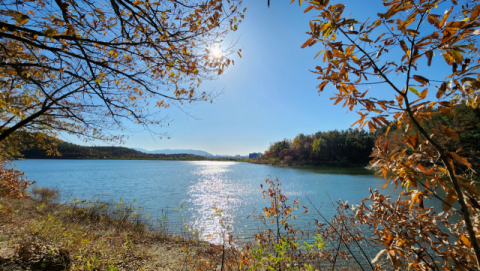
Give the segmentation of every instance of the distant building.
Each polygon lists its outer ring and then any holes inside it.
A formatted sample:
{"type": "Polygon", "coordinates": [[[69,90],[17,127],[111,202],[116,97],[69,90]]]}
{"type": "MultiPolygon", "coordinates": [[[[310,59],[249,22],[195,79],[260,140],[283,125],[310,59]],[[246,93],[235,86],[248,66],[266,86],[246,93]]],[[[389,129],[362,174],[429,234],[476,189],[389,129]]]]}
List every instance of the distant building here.
{"type": "Polygon", "coordinates": [[[250,159],[253,159],[262,157],[264,155],[261,153],[250,153],[249,156],[250,159]]]}

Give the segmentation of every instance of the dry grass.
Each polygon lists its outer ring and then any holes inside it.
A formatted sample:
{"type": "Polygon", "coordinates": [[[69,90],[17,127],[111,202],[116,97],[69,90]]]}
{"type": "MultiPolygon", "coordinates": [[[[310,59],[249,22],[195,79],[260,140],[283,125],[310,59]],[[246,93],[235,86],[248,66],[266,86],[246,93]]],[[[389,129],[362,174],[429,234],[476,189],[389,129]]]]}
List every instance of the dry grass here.
{"type": "MultiPolygon", "coordinates": [[[[230,244],[219,246],[196,240],[167,234],[165,225],[157,225],[141,215],[141,209],[137,208],[134,203],[127,203],[122,200],[115,201],[91,200],[81,201],[75,200],[66,205],[57,203],[59,193],[51,189],[38,189],[34,198],[16,198],[0,196],[0,270],[46,270],[57,271],[68,270],[192,270],[213,270],[217,271],[246,270],[254,266],[260,271],[279,266],[276,262],[280,261],[290,268],[284,270],[314,270],[289,258],[280,259],[278,249],[270,249],[268,245],[274,246],[274,243],[251,244],[239,250],[230,244]]],[[[331,270],[328,265],[318,265],[321,270],[331,270]]],[[[232,236],[225,236],[227,243],[233,242],[232,236]]],[[[290,249],[285,244],[284,249],[290,249]]],[[[348,268],[344,270],[355,270],[348,268]]]]}
{"type": "Polygon", "coordinates": [[[31,191],[31,194],[33,198],[38,199],[42,201],[47,201],[53,203],[53,202],[57,202],[60,198],[60,192],[59,190],[55,188],[41,187],[33,187],[31,191]]]}
{"type": "MultiPolygon", "coordinates": [[[[48,189],[38,189],[37,199],[16,199],[9,197],[0,197],[0,270],[16,270],[21,267],[21,270],[57,270],[51,266],[51,261],[58,261],[66,257],[70,260],[67,270],[195,270],[195,264],[204,251],[212,250],[214,246],[210,244],[168,235],[164,232],[160,231],[139,215],[132,204],[127,204],[122,201],[110,202],[93,201],[89,202],[78,202],[71,205],[65,205],[49,202],[59,193],[54,193],[48,189]],[[38,269],[41,264],[47,267],[38,269]]],[[[216,261],[208,261],[210,266],[216,266],[216,261]]]]}

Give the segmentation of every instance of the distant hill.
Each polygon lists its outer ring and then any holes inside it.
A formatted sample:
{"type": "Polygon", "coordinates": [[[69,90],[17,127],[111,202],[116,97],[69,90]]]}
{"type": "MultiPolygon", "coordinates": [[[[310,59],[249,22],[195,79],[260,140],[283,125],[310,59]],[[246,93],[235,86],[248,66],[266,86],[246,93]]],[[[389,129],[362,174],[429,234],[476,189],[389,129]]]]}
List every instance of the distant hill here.
{"type": "Polygon", "coordinates": [[[159,154],[147,153],[130,148],[113,146],[82,146],[70,143],[57,139],[51,139],[57,143],[57,149],[61,156],[47,156],[44,150],[35,147],[24,149],[20,151],[24,158],[31,159],[104,159],[102,158],[111,159],[164,159],[168,160],[175,159],[197,159],[206,159],[202,155],[182,153],[179,152],[166,154],[159,154]]]}
{"type": "Polygon", "coordinates": [[[188,149],[173,149],[175,150],[169,149],[156,150],[150,151],[145,149],[139,148],[134,148],[134,150],[149,154],[174,154],[183,153],[197,155],[207,157],[215,157],[212,154],[205,151],[188,149]]]}

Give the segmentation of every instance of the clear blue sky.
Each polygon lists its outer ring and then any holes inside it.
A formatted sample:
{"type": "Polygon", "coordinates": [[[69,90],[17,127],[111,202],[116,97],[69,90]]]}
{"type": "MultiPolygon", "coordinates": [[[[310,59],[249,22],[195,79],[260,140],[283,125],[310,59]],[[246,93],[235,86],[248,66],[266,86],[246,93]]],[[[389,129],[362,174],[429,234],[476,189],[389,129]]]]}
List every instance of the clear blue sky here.
{"type": "MultiPolygon", "coordinates": [[[[301,46],[308,38],[309,21],[316,12],[302,13],[307,6],[298,7],[298,1],[291,5],[289,0],[271,0],[271,7],[267,8],[267,0],[245,0],[243,6],[248,8],[245,18],[238,31],[228,37],[233,40],[239,39],[237,47],[242,49],[243,58],[235,57],[235,64],[216,80],[202,84],[203,90],[224,90],[224,94],[216,98],[212,103],[199,103],[182,108],[195,119],[173,106],[164,112],[172,119],[169,127],[162,131],[168,133],[171,139],[155,139],[146,131],[131,134],[125,146],[142,148],[150,150],[163,149],[195,149],[202,150],[215,154],[243,155],[253,152],[263,152],[269,147],[270,143],[287,138],[293,139],[299,133],[308,134],[336,129],[346,129],[359,118],[354,112],[346,114],[347,110],[339,106],[334,106],[330,98],[333,93],[333,88],[330,84],[319,97],[316,88],[319,82],[310,70],[322,63],[321,57],[314,60],[316,53],[322,49],[319,45],[301,50],[301,46]]],[[[364,19],[368,16],[375,16],[378,12],[385,11],[381,1],[362,0],[364,1],[341,1],[347,5],[346,13],[351,13],[356,19],[364,19]]],[[[72,143],[81,143],[75,139],[67,137],[72,143]]],[[[102,145],[101,141],[95,144],[102,145]]]]}

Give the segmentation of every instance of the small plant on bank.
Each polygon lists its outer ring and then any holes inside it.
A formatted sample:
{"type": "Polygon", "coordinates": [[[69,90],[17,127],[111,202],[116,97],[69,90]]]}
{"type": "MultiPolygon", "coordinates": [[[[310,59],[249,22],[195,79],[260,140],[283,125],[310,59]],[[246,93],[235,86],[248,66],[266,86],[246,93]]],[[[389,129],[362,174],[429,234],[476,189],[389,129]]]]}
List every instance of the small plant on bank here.
{"type": "Polygon", "coordinates": [[[25,193],[29,186],[35,183],[35,182],[27,180],[24,173],[20,171],[13,168],[8,168],[9,162],[0,157],[0,196],[9,196],[17,198],[23,198],[27,196],[25,193]]]}
{"type": "Polygon", "coordinates": [[[34,187],[31,191],[31,196],[32,194],[33,198],[38,199],[42,201],[53,202],[57,202],[60,198],[60,190],[56,188],[40,187],[34,187]]]}

